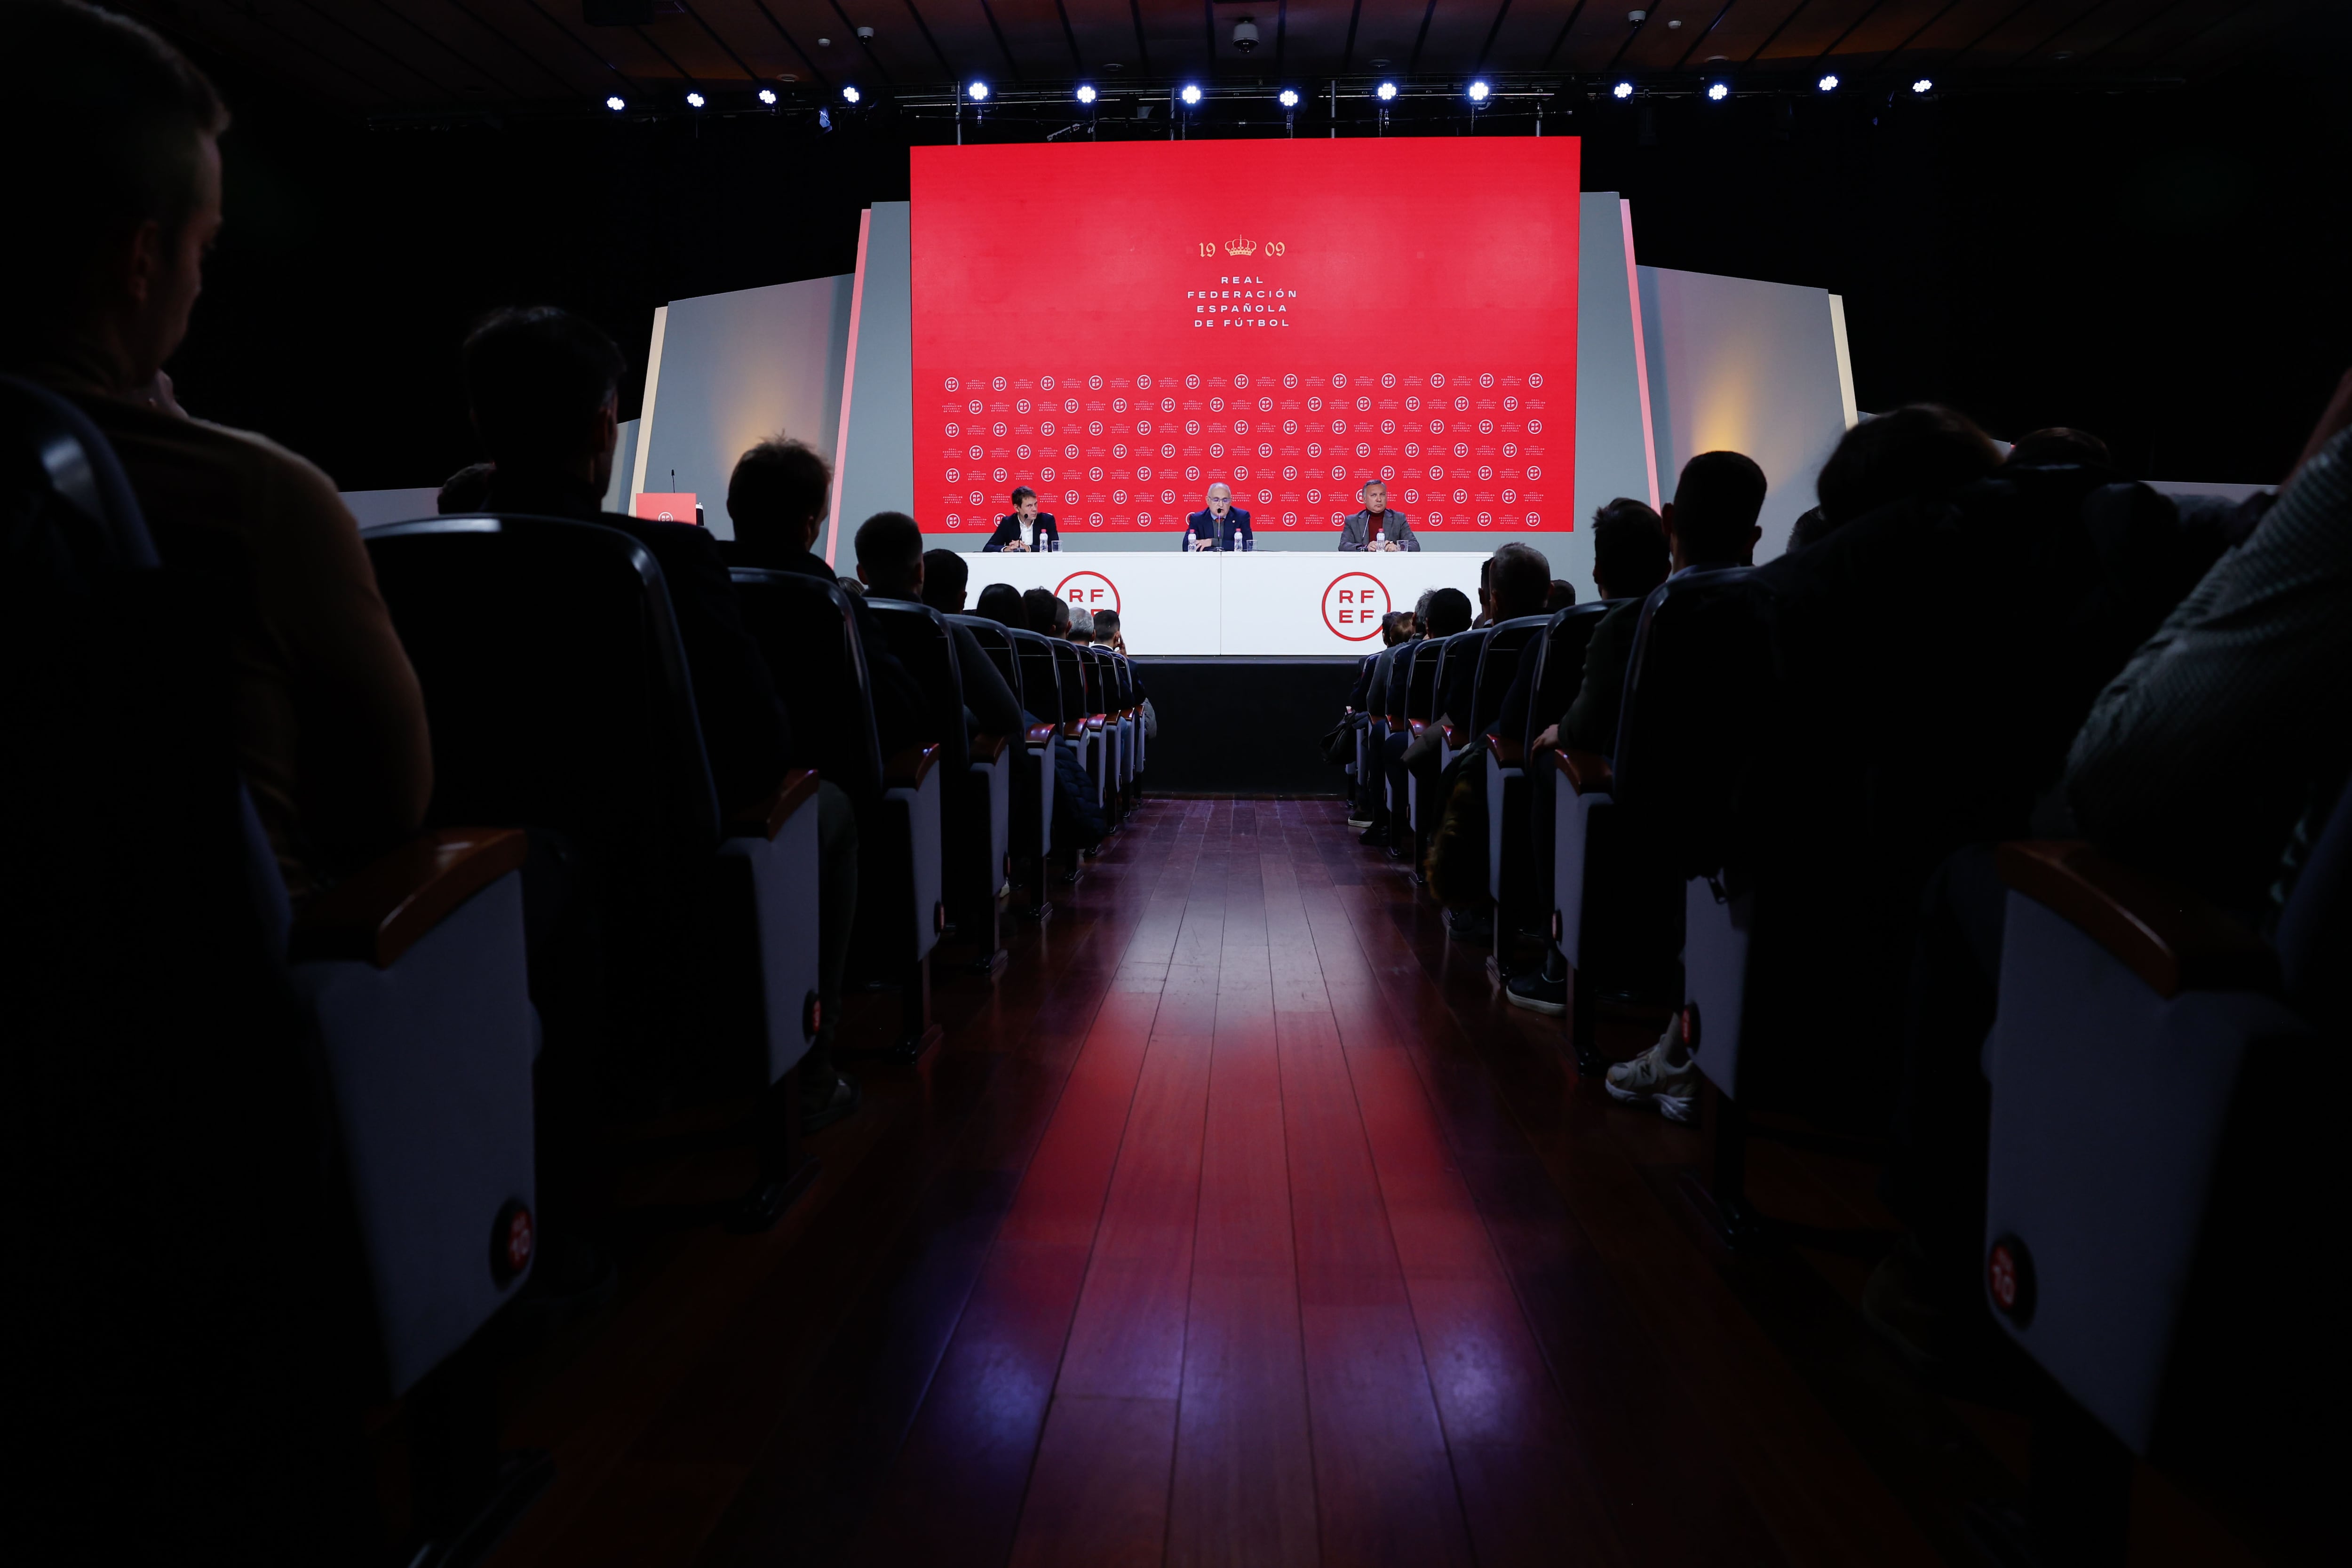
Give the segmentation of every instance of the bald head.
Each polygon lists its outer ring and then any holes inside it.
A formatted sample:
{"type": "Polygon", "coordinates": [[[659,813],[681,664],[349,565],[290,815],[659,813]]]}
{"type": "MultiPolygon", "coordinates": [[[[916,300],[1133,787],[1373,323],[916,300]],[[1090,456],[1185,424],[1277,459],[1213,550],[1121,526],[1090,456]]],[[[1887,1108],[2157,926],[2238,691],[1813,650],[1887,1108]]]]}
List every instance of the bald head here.
{"type": "Polygon", "coordinates": [[[1211,484],[1206,492],[1207,508],[1213,516],[1223,518],[1232,506],[1232,492],[1229,486],[1222,482],[1211,484]]]}

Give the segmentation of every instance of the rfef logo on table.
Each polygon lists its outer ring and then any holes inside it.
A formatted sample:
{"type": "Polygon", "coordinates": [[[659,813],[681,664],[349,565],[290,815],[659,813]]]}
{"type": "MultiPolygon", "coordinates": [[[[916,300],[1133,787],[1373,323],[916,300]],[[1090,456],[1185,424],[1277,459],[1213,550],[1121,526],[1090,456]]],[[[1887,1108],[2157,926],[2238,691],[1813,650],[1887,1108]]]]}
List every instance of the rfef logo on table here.
{"type": "Polygon", "coordinates": [[[1381,621],[1391,606],[1387,588],[1379,579],[1366,573],[1349,572],[1333,580],[1323,592],[1322,616],[1330,630],[1347,640],[1366,640],[1379,634],[1381,621]]]}
{"type": "Polygon", "coordinates": [[[1074,606],[1091,610],[1100,607],[1108,607],[1116,613],[1122,613],[1118,591],[1108,577],[1093,571],[1082,571],[1066,576],[1055,591],[1074,606]]]}

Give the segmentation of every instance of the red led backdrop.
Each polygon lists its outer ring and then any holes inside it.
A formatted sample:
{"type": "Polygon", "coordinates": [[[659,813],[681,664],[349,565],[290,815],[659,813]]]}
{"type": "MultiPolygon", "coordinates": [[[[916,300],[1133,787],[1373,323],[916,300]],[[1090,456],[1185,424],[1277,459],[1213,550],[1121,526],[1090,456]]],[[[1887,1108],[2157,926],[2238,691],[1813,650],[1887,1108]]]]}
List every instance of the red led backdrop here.
{"type": "Polygon", "coordinates": [[[922,147],[912,150],[913,362],[917,516],[927,531],[989,530],[1017,484],[1031,485],[1060,520],[1067,550],[1091,531],[1174,531],[1214,479],[1228,481],[1260,532],[1334,528],[1376,475],[1416,530],[1568,531],[1573,525],[1579,150],[1575,139],[1450,138],[922,147]]]}

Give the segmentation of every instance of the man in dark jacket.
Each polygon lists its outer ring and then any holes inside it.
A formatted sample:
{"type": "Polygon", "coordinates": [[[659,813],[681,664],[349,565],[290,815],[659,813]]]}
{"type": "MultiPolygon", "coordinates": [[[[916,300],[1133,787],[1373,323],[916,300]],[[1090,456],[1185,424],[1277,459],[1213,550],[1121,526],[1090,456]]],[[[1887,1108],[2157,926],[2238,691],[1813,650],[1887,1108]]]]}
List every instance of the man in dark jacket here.
{"type": "Polygon", "coordinates": [[[1409,521],[1402,513],[1388,510],[1385,484],[1375,479],[1362,487],[1363,509],[1344,520],[1339,549],[1342,552],[1420,552],[1422,546],[1412,533],[1409,521]]]}
{"type": "Polygon", "coordinates": [[[1057,521],[1052,513],[1041,511],[1036,492],[1024,485],[1010,493],[1014,511],[1000,519],[993,533],[983,548],[983,552],[1026,552],[1060,550],[1057,521]]]}
{"type": "Polygon", "coordinates": [[[1231,488],[1221,481],[1208,487],[1203,509],[1187,516],[1185,531],[1180,539],[1180,547],[1187,551],[1229,551],[1255,549],[1250,512],[1234,505],[1231,488]]]}

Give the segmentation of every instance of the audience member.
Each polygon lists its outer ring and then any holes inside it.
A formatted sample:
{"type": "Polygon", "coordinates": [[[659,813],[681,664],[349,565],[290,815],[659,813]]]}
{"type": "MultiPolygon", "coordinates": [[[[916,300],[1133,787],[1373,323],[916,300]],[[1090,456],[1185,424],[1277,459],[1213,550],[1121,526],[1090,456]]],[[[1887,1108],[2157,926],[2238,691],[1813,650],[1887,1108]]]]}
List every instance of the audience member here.
{"type": "MultiPolygon", "coordinates": [[[[923,601],[929,559],[921,551],[921,534],[916,520],[902,513],[883,512],[867,519],[855,537],[859,575],[876,598],[923,601]]],[[[968,628],[950,621],[945,623],[955,649],[968,733],[988,732],[1016,741],[1024,731],[1024,712],[998,668],[968,628]]]]}
{"type": "Polygon", "coordinates": [[[941,549],[926,552],[923,556],[923,602],[944,614],[961,614],[964,612],[970,571],[961,552],[941,549]]]}
{"type": "Polygon", "coordinates": [[[168,44],[140,25],[80,5],[10,5],[4,36],[27,79],[12,90],[7,111],[34,135],[5,175],[8,209],[37,226],[5,247],[0,367],[73,398],[115,447],[165,564],[216,577],[229,599],[232,724],[238,763],[290,895],[298,900],[415,834],[433,792],[432,753],[422,692],[382,598],[355,521],[325,473],[262,436],[186,416],[161,371],[186,334],[206,254],[223,223],[219,140],[229,116],[210,81],[168,44]]]}
{"type": "Polygon", "coordinates": [[[485,319],[466,340],[462,359],[465,387],[476,430],[496,466],[488,503],[492,510],[590,521],[628,533],[646,547],[661,568],[688,665],[706,750],[722,807],[732,811],[762,798],[781,782],[788,764],[789,732],[773,679],[745,623],[716,542],[707,530],[691,524],[648,521],[603,510],[617,437],[617,388],[624,367],[619,351],[599,329],[559,308],[502,309],[485,319]]]}
{"type": "Polygon", "coordinates": [[[436,513],[443,516],[474,514],[486,509],[496,468],[490,463],[474,463],[459,469],[445,481],[436,498],[436,513]]]}
{"type": "Polygon", "coordinates": [[[730,474],[726,503],[736,537],[720,548],[730,564],[826,577],[835,576],[832,566],[814,552],[814,545],[827,520],[833,474],[827,461],[805,443],[779,436],[754,445],[741,455],[730,474]]]}
{"type": "Polygon", "coordinates": [[[1048,637],[1059,637],[1062,627],[1067,625],[1068,611],[1066,604],[1050,590],[1040,587],[1024,591],[1022,597],[1027,629],[1048,637]]]}
{"type": "Polygon", "coordinates": [[[1121,618],[1117,609],[1097,609],[1092,614],[1095,644],[1123,654],[1127,651],[1121,633],[1121,618]]]}
{"type": "Polygon", "coordinates": [[[2004,461],[2008,466],[2021,467],[2071,465],[2111,468],[2115,466],[2106,444],[2095,435],[2069,427],[2054,426],[2034,431],[2020,438],[2011,448],[2004,461]]]}
{"type": "MultiPolygon", "coordinates": [[[[1587,644],[1583,679],[1567,714],[1536,737],[1536,748],[1558,747],[1613,756],[1624,686],[1643,604],[1661,581],[1685,572],[1748,565],[1761,531],[1757,523],[1768,489],[1767,478],[1755,461],[1738,452],[1717,451],[1695,456],[1683,468],[1673,501],[1659,515],[1639,501],[1620,498],[1595,511],[1595,589],[1616,605],[1596,625],[1587,644]]],[[[1696,1113],[1696,1074],[1679,1049],[1679,1025],[1675,1023],[1651,1052],[1609,1069],[1608,1091],[1620,1101],[1653,1103],[1671,1120],[1686,1121],[1696,1113]]],[[[1557,949],[1547,945],[1541,971],[1513,976],[1505,988],[1507,1001],[1530,1010],[1554,1015],[1565,1011],[1567,967],[1557,949]]]]}
{"type": "Polygon", "coordinates": [[[1807,541],[1811,544],[1859,517],[1895,500],[1948,490],[1982,477],[2000,466],[2000,454],[1991,441],[1967,416],[1937,405],[1912,405],[1864,421],[1849,430],[1825,462],[1816,483],[1822,524],[1807,541]]]}
{"type": "MultiPolygon", "coordinates": [[[[2217,562],[2093,702],[2067,755],[2063,793],[2075,822],[2098,847],[2132,866],[2179,880],[2265,931],[2274,922],[2343,788],[2352,750],[2342,727],[2310,722],[2352,674],[2352,374],[2347,374],[2287,488],[2248,540],[2217,562]]],[[[1969,1352],[1985,1338],[1978,1273],[1990,1102],[1979,1057],[1995,1013],[2006,899],[1986,841],[1956,850],[1930,880],[1911,964],[1903,1084],[1895,1113],[1887,1192],[1907,1230],[1901,1245],[1871,1278],[1864,1303],[1869,1320],[1915,1360],[1935,1364],[1969,1352]]]]}
{"type": "Polygon", "coordinates": [[[992,584],[982,590],[978,600],[978,614],[1013,629],[1029,629],[1029,620],[1024,605],[1022,592],[1006,584],[992,584]]]}
{"type": "Polygon", "coordinates": [[[1577,602],[1576,591],[1571,584],[1564,580],[1555,579],[1550,584],[1545,605],[1544,614],[1556,614],[1560,610],[1574,606],[1577,602]]]}
{"type": "Polygon", "coordinates": [[[1093,638],[1093,619],[1091,611],[1082,606],[1071,606],[1068,612],[1067,639],[1082,646],[1091,645],[1093,638]]]}

